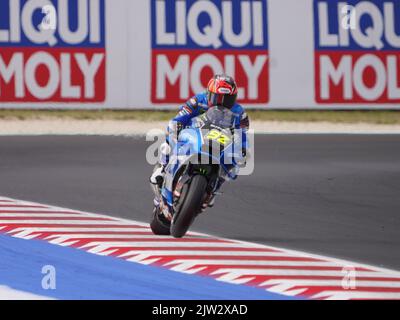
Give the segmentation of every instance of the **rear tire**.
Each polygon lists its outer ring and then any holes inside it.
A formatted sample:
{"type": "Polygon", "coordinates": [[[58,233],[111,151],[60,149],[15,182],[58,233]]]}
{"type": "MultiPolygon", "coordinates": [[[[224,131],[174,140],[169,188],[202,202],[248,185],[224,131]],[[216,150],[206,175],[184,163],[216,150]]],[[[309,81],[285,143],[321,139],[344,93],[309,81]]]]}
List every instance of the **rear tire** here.
{"type": "Polygon", "coordinates": [[[200,211],[208,183],[206,177],[199,175],[195,175],[192,179],[190,185],[183,203],[180,208],[179,212],[175,214],[171,224],[171,235],[176,238],[180,238],[184,236],[189,228],[193,222],[198,212],[200,211]]]}
{"type": "Polygon", "coordinates": [[[155,208],[153,212],[153,218],[150,224],[150,227],[152,231],[155,235],[170,235],[170,225],[160,220],[161,219],[162,219],[159,214],[159,209],[157,208],[155,208]]]}

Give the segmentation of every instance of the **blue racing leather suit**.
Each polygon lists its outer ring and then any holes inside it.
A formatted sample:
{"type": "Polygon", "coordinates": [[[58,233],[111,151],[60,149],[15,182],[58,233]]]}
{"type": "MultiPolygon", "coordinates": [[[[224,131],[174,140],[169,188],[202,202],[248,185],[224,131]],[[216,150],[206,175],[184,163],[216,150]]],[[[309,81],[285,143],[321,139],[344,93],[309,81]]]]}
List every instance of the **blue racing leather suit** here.
{"type": "MultiPolygon", "coordinates": [[[[205,92],[196,95],[190,99],[183,105],[180,107],[179,112],[170,122],[167,130],[168,132],[167,140],[168,144],[172,145],[171,136],[173,134],[177,137],[179,134],[180,130],[186,127],[190,124],[192,118],[196,117],[204,113],[209,109],[208,102],[207,93],[205,92]]],[[[236,103],[230,110],[235,114],[235,117],[232,129],[241,129],[242,135],[242,154],[245,158],[249,145],[247,135],[247,131],[249,128],[249,119],[243,107],[236,103]]],[[[172,192],[164,187],[161,192],[164,203],[171,207],[172,204],[172,192]]],[[[160,160],[162,165],[167,165],[169,161],[169,156],[164,157],[162,156],[160,160]]]]}
{"type": "MultiPolygon", "coordinates": [[[[196,95],[187,101],[184,105],[180,107],[178,115],[173,118],[170,122],[168,128],[168,134],[172,133],[177,126],[179,130],[184,128],[190,124],[191,119],[200,115],[204,113],[209,109],[208,102],[207,93],[205,92],[196,95]]],[[[235,104],[230,110],[235,114],[235,118],[233,126],[233,129],[242,129],[242,148],[245,152],[248,148],[247,130],[249,129],[249,119],[243,107],[239,104],[235,104]]],[[[166,141],[170,142],[168,136],[166,141]]],[[[174,132],[175,134],[179,134],[179,132],[174,132]]]]}

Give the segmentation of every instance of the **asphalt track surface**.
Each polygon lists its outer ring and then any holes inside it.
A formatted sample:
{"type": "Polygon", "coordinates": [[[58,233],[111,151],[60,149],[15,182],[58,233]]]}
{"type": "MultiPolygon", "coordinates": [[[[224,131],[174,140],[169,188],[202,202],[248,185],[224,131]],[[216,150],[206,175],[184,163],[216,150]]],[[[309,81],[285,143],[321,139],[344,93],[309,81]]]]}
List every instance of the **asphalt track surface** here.
{"type": "MultiPolygon", "coordinates": [[[[314,253],[400,270],[400,135],[261,135],[256,137],[255,172],[250,176],[242,177],[237,181],[224,186],[224,193],[217,201],[215,207],[197,219],[192,229],[214,235],[314,253]]],[[[152,168],[145,160],[145,152],[150,143],[141,138],[94,136],[22,136],[18,137],[0,137],[0,195],[110,215],[141,221],[149,221],[152,208],[152,194],[147,180],[152,168]]]]}

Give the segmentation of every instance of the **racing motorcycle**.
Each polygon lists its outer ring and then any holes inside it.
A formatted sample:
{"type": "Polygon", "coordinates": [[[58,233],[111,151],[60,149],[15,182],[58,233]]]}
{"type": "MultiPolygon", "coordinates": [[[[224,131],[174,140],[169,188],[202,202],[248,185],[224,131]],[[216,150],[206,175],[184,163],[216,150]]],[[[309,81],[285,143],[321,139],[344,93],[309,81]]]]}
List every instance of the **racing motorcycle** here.
{"type": "Polygon", "coordinates": [[[181,131],[170,156],[170,160],[165,169],[165,176],[162,186],[151,185],[155,194],[160,200],[163,195],[167,200],[167,205],[160,201],[160,205],[154,207],[152,219],[150,226],[155,235],[171,235],[176,238],[183,237],[197,216],[210,206],[211,201],[218,191],[224,179],[236,180],[238,170],[243,163],[243,156],[241,152],[241,135],[231,130],[235,114],[226,108],[213,107],[203,114],[192,119],[190,125],[181,131]]]}

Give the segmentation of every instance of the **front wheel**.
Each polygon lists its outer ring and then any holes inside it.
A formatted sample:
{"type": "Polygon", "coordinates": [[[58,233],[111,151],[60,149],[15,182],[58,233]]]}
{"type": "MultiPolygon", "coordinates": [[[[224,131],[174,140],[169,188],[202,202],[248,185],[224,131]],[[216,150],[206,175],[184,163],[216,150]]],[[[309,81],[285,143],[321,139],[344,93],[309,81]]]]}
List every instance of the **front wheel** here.
{"type": "Polygon", "coordinates": [[[176,238],[180,238],[184,236],[192,223],[193,223],[195,217],[201,208],[202,203],[204,199],[204,193],[205,195],[207,184],[208,186],[207,179],[203,176],[199,175],[195,175],[192,179],[183,204],[181,206],[179,211],[174,216],[171,225],[171,235],[176,238]]]}

